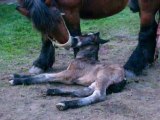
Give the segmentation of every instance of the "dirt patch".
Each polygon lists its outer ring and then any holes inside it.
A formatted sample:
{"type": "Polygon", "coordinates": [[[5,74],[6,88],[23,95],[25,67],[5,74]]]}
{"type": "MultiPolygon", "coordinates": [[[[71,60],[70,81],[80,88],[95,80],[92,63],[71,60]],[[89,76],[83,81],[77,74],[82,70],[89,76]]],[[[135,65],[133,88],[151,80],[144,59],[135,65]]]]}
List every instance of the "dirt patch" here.
{"type": "MultiPolygon", "coordinates": [[[[75,98],[63,97],[44,97],[40,94],[42,90],[49,88],[61,88],[70,90],[71,89],[79,89],[81,86],[69,86],[58,84],[35,85],[29,86],[10,86],[8,83],[8,79],[3,78],[0,82],[0,119],[3,120],[64,120],[154,120],[160,120],[160,113],[159,115],[160,108],[160,80],[159,76],[160,68],[159,70],[160,64],[156,62],[156,65],[145,71],[148,74],[145,76],[140,76],[133,80],[128,80],[128,83],[123,92],[109,95],[106,101],[100,103],[77,109],[68,110],[63,112],[57,110],[55,106],[57,102],[69,99],[73,99],[75,98]]],[[[101,47],[99,57],[100,55],[100,61],[107,64],[118,63],[123,65],[131,54],[137,43],[137,40],[128,40],[128,38],[122,37],[116,37],[116,39],[102,46],[101,47]]],[[[62,49],[57,51],[56,60],[54,67],[53,67],[55,71],[60,71],[63,69],[65,69],[69,62],[72,57],[72,53],[62,49]]],[[[20,67],[17,72],[21,71],[20,67]]]]}

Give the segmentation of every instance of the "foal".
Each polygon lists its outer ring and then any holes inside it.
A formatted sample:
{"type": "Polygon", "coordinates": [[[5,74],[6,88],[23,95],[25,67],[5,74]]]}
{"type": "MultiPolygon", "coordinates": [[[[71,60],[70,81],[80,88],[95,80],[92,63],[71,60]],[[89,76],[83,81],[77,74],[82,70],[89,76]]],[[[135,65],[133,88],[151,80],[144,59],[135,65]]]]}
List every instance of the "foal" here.
{"type": "Polygon", "coordinates": [[[35,84],[49,82],[57,82],[67,84],[76,84],[86,86],[84,89],[82,89],[74,91],[66,91],[58,89],[48,89],[46,93],[46,95],[59,95],[63,96],[84,97],[80,99],[69,101],[65,101],[61,102],[56,105],[59,110],[65,110],[71,108],[77,108],[83,106],[89,105],[97,102],[104,101],[106,97],[106,94],[108,94],[112,92],[118,92],[122,90],[125,85],[124,74],[124,69],[119,65],[108,65],[110,66],[104,65],[99,63],[97,59],[98,59],[99,44],[101,44],[101,41],[99,37],[99,33],[95,33],[97,34],[91,34],[80,37],[79,36],[79,40],[83,40],[83,43],[87,43],[85,45],[81,46],[79,51],[77,54],[76,58],[72,61],[70,63],[67,69],[61,72],[57,73],[47,73],[31,76],[15,75],[14,78],[9,82],[13,85],[27,84],[27,85],[31,84],[35,84]]]}

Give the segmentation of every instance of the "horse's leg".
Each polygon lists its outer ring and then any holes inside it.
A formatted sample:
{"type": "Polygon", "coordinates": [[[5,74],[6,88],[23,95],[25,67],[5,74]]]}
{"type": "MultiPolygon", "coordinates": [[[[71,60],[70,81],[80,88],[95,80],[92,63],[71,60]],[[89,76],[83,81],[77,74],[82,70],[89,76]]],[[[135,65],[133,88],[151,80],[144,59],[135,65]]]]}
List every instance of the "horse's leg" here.
{"type": "MultiPolygon", "coordinates": [[[[64,10],[65,14],[65,16],[64,16],[67,27],[68,28],[71,35],[74,36],[80,36],[81,34],[80,22],[79,9],[75,7],[76,8],[71,8],[64,10]]],[[[76,57],[77,54],[79,50],[78,48],[74,48],[73,51],[74,49],[74,56],[76,57]]]]}
{"type": "Polygon", "coordinates": [[[128,4],[130,9],[134,12],[139,12],[140,8],[139,7],[138,0],[129,0],[129,4],[128,4]]]}
{"type": "MultiPolygon", "coordinates": [[[[160,23],[159,21],[157,32],[156,44],[156,48],[154,58],[155,61],[157,61],[159,56],[160,42],[160,23]]],[[[159,12],[159,14],[160,14],[160,13],[159,12]]],[[[159,19],[160,19],[160,18],[159,17],[159,19]]]]}
{"type": "Polygon", "coordinates": [[[154,18],[155,16],[151,11],[150,13],[147,11],[141,11],[141,26],[139,36],[139,40],[138,45],[135,50],[132,54],[128,61],[125,65],[124,68],[125,68],[127,72],[126,76],[132,75],[134,74],[129,74],[133,72],[134,73],[137,75],[141,74],[142,70],[150,63],[154,62],[154,57],[156,42],[156,35],[157,25],[154,18]]]}
{"type": "Polygon", "coordinates": [[[73,91],[67,91],[59,89],[48,89],[46,95],[51,96],[64,96],[79,97],[85,97],[91,95],[94,91],[94,83],[92,84],[88,87],[85,87],[85,88],[73,91]]]}
{"type": "Polygon", "coordinates": [[[52,66],[55,61],[55,50],[54,46],[53,46],[51,41],[47,38],[46,37],[42,37],[42,45],[41,52],[37,60],[35,61],[34,62],[32,67],[29,71],[30,73],[35,74],[41,73],[46,70],[52,67],[52,66]]]}
{"type": "Polygon", "coordinates": [[[75,76],[73,72],[68,70],[63,71],[58,73],[46,73],[37,75],[29,76],[14,76],[13,80],[8,81],[12,84],[10,85],[23,85],[21,84],[28,85],[35,84],[39,84],[51,82],[57,82],[67,84],[73,84],[73,80],[75,76]]]}

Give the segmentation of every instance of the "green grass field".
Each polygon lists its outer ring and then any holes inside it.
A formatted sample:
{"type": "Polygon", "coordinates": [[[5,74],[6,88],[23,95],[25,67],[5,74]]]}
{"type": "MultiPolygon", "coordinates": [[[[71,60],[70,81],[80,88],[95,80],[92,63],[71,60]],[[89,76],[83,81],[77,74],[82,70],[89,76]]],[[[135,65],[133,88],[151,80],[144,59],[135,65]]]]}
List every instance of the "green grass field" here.
{"type": "MultiPolygon", "coordinates": [[[[40,48],[41,44],[41,37],[39,33],[32,27],[32,25],[29,20],[28,20],[17,12],[14,5],[6,5],[2,4],[4,5],[0,5],[0,73],[9,72],[7,71],[13,70],[15,66],[19,65],[28,64],[32,64],[33,59],[36,59],[36,57],[39,53],[40,48]]],[[[82,20],[81,25],[82,30],[84,33],[101,31],[101,36],[106,39],[111,38],[118,35],[119,36],[123,35],[130,36],[136,36],[138,32],[139,28],[139,21],[138,14],[133,14],[127,7],[125,10],[118,14],[114,16],[108,18],[97,20],[82,20]]]]}

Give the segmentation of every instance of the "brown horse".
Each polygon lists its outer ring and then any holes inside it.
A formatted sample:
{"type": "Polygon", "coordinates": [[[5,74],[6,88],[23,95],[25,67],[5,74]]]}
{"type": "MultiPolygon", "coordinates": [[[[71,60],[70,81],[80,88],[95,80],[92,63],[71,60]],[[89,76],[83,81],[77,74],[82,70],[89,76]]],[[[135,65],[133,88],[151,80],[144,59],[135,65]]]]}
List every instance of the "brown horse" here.
{"type": "Polygon", "coordinates": [[[158,26],[155,20],[155,15],[158,10],[159,12],[160,6],[160,0],[130,0],[129,2],[129,6],[133,12],[139,12],[140,14],[140,28],[138,45],[134,52],[132,54],[128,61],[125,65],[125,69],[132,71],[137,74],[140,74],[143,69],[149,64],[153,63],[154,61],[154,57],[156,44],[156,40],[157,26],[158,26]]]}
{"type": "MultiPolygon", "coordinates": [[[[154,18],[156,11],[158,11],[160,7],[160,0],[18,0],[20,6],[16,8],[24,15],[31,19],[34,25],[42,34],[42,38],[43,44],[40,56],[34,63],[33,65],[34,70],[31,72],[37,72],[36,69],[41,70],[45,70],[51,67],[54,62],[54,48],[50,42],[50,38],[56,40],[60,43],[65,45],[59,45],[62,46],[73,46],[79,42],[73,40],[71,36],[81,35],[80,24],[80,18],[87,19],[97,19],[114,15],[124,9],[128,2],[129,1],[130,8],[135,12],[138,11],[140,12],[141,23],[141,27],[139,35],[139,42],[137,47],[125,65],[125,69],[128,70],[128,73],[133,73],[139,75],[146,66],[154,61],[154,57],[156,42],[155,38],[156,34],[157,25],[154,18]],[[59,14],[62,13],[63,17],[59,14]]],[[[75,56],[78,50],[74,49],[75,56]]]]}
{"type": "Polygon", "coordinates": [[[99,45],[101,41],[99,37],[99,33],[95,33],[97,34],[91,34],[79,37],[80,41],[83,41],[93,43],[79,47],[79,51],[75,59],[71,61],[67,69],[63,71],[56,73],[45,73],[37,75],[29,76],[19,75],[15,75],[13,79],[9,82],[13,85],[17,85],[26,84],[28,85],[33,84],[37,84],[50,82],[54,83],[57,82],[65,84],[76,84],[84,86],[86,86],[85,88],[73,91],[65,91],[62,89],[48,89],[47,92],[44,92],[45,95],[56,96],[56,95],[67,96],[80,97],[84,97],[77,100],[65,101],[61,102],[57,104],[57,108],[60,110],[65,110],[71,108],[76,108],[92,104],[98,102],[104,101],[106,98],[106,92],[108,94],[112,92],[120,92],[124,87],[126,83],[124,76],[124,70],[122,66],[114,64],[110,65],[105,65],[100,63],[97,59],[99,49],[99,45]]]}

